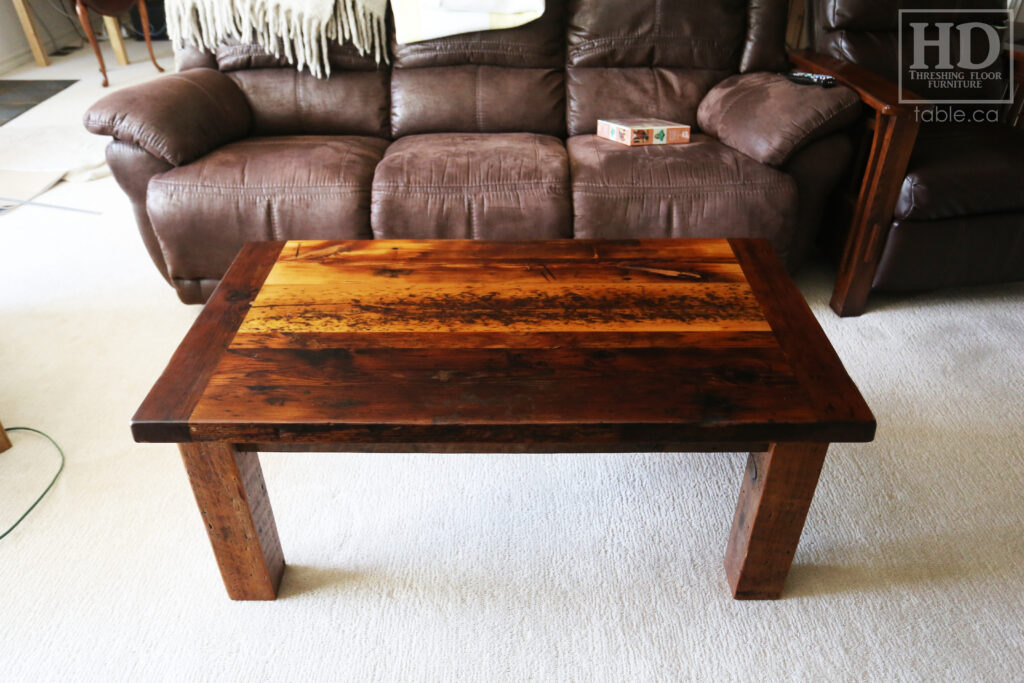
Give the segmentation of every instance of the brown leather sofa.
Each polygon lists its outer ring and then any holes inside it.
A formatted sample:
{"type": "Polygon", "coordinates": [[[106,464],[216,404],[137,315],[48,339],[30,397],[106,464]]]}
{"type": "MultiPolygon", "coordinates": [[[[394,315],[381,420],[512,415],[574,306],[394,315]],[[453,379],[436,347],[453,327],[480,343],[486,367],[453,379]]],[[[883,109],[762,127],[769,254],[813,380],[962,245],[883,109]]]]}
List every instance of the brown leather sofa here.
{"type": "MultiPolygon", "coordinates": [[[[911,291],[953,286],[1024,280],[1024,132],[1007,122],[1006,113],[978,101],[1006,99],[1010,55],[1005,53],[986,70],[1003,78],[986,80],[984,90],[952,89],[943,82],[912,81],[905,71],[902,98],[898,86],[900,63],[898,9],[957,10],[1006,10],[1005,0],[809,0],[810,32],[815,53],[793,54],[794,61],[804,69],[832,74],[858,90],[875,111],[870,120],[873,142],[849,236],[847,236],[831,306],[841,315],[859,315],[865,308],[870,290],[911,291]],[[935,110],[899,100],[969,100],[935,110]],[[956,111],[964,112],[965,123],[929,120],[953,116],[956,111]],[[990,109],[999,121],[974,122],[975,111],[984,119],[990,109]]],[[[930,18],[963,20],[965,14],[932,14],[930,18]]],[[[968,16],[971,20],[991,21],[993,15],[980,12],[968,16]]],[[[954,43],[951,54],[959,56],[962,45],[954,43]]],[[[1020,91],[1017,106],[1008,109],[1020,113],[1020,91]]]]}
{"type": "Polygon", "coordinates": [[[783,40],[788,0],[548,0],[545,17],[523,27],[392,46],[391,64],[381,67],[344,46],[331,48],[331,78],[319,81],[248,45],[223,45],[213,55],[192,49],[178,53],[180,73],[110,95],[90,109],[84,121],[91,131],[115,138],[108,148],[108,165],[132,201],[142,236],[156,265],[187,303],[205,301],[243,242],[268,239],[433,238],[528,239],[532,238],[765,237],[793,268],[803,260],[813,240],[826,199],[852,155],[850,142],[839,130],[859,119],[862,103],[852,90],[795,85],[773,73],[788,68],[783,40]],[[689,145],[630,148],[594,137],[598,117],[659,117],[692,124],[696,132],[689,145]]]}

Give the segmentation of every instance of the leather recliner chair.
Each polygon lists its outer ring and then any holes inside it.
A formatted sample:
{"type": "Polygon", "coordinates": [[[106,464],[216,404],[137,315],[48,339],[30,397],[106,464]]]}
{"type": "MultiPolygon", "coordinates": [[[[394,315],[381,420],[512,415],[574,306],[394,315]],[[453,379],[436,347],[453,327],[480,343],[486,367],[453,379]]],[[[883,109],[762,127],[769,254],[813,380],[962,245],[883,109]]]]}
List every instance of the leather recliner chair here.
{"type": "Polygon", "coordinates": [[[792,268],[799,264],[813,241],[826,199],[852,155],[848,137],[837,132],[860,118],[861,103],[854,91],[794,85],[774,72],[788,68],[784,46],[787,0],[571,0],[548,0],[544,17],[520,28],[463,35],[391,47],[391,63],[381,67],[341,45],[331,49],[332,76],[320,81],[249,45],[221,45],[214,54],[191,49],[178,53],[180,73],[114,93],[92,107],[84,119],[90,131],[114,137],[106,156],[115,176],[132,201],[139,226],[153,260],[184,302],[205,301],[243,243],[265,239],[766,237],[792,268]],[[693,140],[687,145],[629,148],[594,136],[598,117],[658,117],[694,125],[693,140]]]}
{"type": "MultiPolygon", "coordinates": [[[[831,307],[842,316],[861,314],[873,289],[902,292],[953,286],[1024,280],[1024,132],[1010,124],[1001,110],[999,121],[973,122],[977,111],[984,120],[992,108],[979,101],[1005,99],[1016,84],[1008,83],[1009,55],[1005,53],[990,67],[985,89],[967,90],[904,76],[902,97],[897,85],[900,67],[898,10],[919,7],[929,10],[1006,10],[1004,0],[929,0],[917,3],[893,0],[809,0],[809,27],[814,52],[794,53],[791,58],[804,69],[832,74],[861,93],[876,111],[872,123],[874,142],[842,258],[831,307]],[[929,122],[939,110],[901,102],[911,100],[975,100],[941,108],[942,119],[962,111],[965,123],[929,122]]],[[[953,18],[992,21],[993,14],[978,11],[976,15],[946,14],[919,15],[929,20],[953,18]]],[[[954,60],[967,46],[958,43],[959,32],[952,32],[954,60]]]]}

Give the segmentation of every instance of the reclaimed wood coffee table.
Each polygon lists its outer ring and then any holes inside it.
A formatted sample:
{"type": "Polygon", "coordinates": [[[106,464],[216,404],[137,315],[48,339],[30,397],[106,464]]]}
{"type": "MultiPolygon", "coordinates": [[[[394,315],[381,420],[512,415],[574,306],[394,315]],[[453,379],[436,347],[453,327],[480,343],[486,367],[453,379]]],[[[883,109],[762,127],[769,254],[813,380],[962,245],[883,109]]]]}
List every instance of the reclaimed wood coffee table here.
{"type": "Polygon", "coordinates": [[[875,430],[874,418],[800,294],[768,244],[761,240],[495,241],[382,241],[255,243],[244,247],[133,419],[132,430],[137,442],[177,442],[230,598],[274,600],[284,567],[283,555],[257,455],[258,451],[627,452],[751,451],[726,552],[726,573],[735,598],[780,597],[830,441],[870,442],[875,430]]]}

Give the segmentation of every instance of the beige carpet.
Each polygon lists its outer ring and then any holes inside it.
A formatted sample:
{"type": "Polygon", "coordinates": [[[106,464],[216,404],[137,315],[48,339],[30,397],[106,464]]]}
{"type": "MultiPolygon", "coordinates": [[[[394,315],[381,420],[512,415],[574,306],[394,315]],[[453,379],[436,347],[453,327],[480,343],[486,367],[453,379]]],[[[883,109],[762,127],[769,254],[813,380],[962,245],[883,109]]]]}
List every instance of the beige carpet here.
{"type": "MultiPolygon", "coordinates": [[[[1024,286],[1005,286],[878,301],[863,319],[840,320],[827,311],[828,274],[822,267],[802,274],[800,284],[879,419],[878,439],[872,444],[833,446],[783,601],[734,603],[728,596],[721,562],[745,458],[741,455],[268,455],[262,458],[288,565],[277,603],[234,603],[227,600],[174,447],[132,443],[127,421],[198,310],[181,305],[148,262],[126,201],[110,177],[89,183],[59,185],[39,201],[104,212],[101,216],[27,206],[0,219],[0,421],[47,430],[66,447],[69,465],[48,498],[0,547],[0,679],[13,681],[492,680],[785,680],[1014,681],[1024,672],[1024,286]]],[[[56,462],[43,441],[15,433],[15,449],[0,456],[0,527],[6,526],[46,483],[56,462]]]]}

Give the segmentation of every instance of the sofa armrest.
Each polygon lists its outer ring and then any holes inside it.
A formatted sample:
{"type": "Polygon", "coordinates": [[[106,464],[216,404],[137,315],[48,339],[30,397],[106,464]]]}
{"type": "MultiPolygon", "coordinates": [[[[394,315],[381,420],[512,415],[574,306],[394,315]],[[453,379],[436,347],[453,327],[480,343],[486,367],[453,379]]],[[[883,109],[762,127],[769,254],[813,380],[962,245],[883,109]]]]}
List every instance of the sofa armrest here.
{"type": "Polygon", "coordinates": [[[823,88],[793,83],[780,74],[762,72],[729,77],[711,89],[701,102],[698,111],[698,122],[702,130],[716,137],[725,144],[765,164],[781,166],[796,152],[811,142],[851,125],[859,119],[863,110],[860,97],[847,87],[823,88]]]}
{"type": "Polygon", "coordinates": [[[252,113],[245,95],[229,77],[213,69],[200,68],[173,75],[164,76],[140,85],[119,90],[101,99],[86,112],[84,119],[85,127],[92,133],[111,136],[117,140],[137,145],[154,156],[176,166],[187,163],[222,145],[247,136],[252,126],[252,113]]]}

